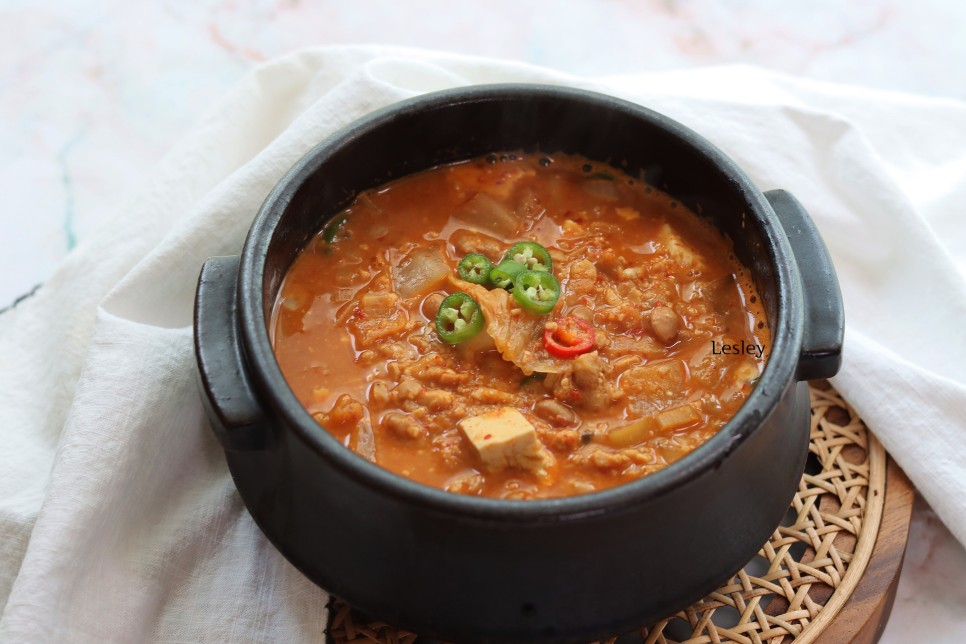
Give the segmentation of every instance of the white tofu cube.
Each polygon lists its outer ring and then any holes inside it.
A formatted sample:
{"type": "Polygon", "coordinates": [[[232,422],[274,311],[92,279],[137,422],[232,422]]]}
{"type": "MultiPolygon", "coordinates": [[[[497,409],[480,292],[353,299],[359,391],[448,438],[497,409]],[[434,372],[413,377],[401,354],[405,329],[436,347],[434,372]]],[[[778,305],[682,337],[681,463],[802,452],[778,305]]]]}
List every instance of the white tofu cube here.
{"type": "Polygon", "coordinates": [[[525,469],[540,474],[546,474],[545,469],[553,458],[540,441],[533,426],[519,411],[510,407],[503,407],[498,409],[461,420],[458,425],[479,454],[486,468],[492,471],[497,471],[510,467],[525,469]]]}

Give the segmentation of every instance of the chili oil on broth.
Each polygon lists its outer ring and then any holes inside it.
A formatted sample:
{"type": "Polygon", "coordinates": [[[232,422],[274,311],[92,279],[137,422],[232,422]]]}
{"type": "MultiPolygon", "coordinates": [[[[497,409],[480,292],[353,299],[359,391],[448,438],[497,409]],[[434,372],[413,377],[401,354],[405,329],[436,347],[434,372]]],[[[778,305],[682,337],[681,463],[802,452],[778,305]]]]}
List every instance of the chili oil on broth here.
{"type": "Polygon", "coordinates": [[[745,400],[765,363],[771,338],[761,303],[747,270],[738,264],[720,232],[665,194],[610,167],[576,156],[515,153],[481,158],[424,171],[363,193],[304,248],[286,275],[273,313],[272,334],[277,361],[294,393],[319,424],[349,448],[385,468],[425,484],[461,493],[520,499],[566,496],[605,489],[657,471],[696,448],[723,426],[745,400]],[[591,319],[599,342],[594,360],[581,384],[565,360],[550,358],[535,344],[531,353],[500,354],[488,332],[504,321],[487,319],[488,328],[468,342],[449,346],[438,339],[433,322],[442,297],[457,291],[479,293],[458,280],[456,266],[467,253],[482,253],[496,265],[512,243],[532,240],[550,249],[562,293],[552,313],[537,319],[510,304],[509,328],[532,328],[570,314],[591,319]],[[504,407],[520,411],[553,459],[539,474],[517,466],[489,472],[457,422],[504,407]],[[678,322],[674,338],[658,339],[658,309],[670,309],[678,322]],[[549,363],[563,371],[542,376],[503,358],[510,356],[525,367],[549,363]],[[725,346],[762,352],[724,354],[725,346]]]}

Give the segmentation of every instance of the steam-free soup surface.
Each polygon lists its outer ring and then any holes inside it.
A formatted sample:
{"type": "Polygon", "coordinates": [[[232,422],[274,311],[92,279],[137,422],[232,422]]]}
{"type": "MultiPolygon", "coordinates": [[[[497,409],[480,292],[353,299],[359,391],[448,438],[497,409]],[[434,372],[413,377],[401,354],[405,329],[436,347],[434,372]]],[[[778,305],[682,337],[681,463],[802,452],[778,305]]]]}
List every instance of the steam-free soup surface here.
{"type": "Polygon", "coordinates": [[[659,471],[702,444],[727,422],[749,394],[767,358],[769,333],[755,288],[720,234],[669,196],[614,169],[575,156],[516,154],[487,157],[425,171],[363,193],[308,244],[290,269],[281,289],[272,324],[275,353],[289,385],[320,426],[367,460],[417,481],[458,493],[516,499],[568,496],[607,488],[659,471]],[[549,249],[561,294],[551,312],[541,315],[526,312],[507,289],[461,281],[456,266],[468,253],[482,254],[495,264],[516,241],[534,241],[549,249]],[[486,320],[482,332],[456,345],[443,342],[434,323],[443,298],[460,291],[477,301],[486,320]],[[545,348],[547,329],[568,318],[587,321],[594,347],[571,357],[558,357],[545,348]]]}

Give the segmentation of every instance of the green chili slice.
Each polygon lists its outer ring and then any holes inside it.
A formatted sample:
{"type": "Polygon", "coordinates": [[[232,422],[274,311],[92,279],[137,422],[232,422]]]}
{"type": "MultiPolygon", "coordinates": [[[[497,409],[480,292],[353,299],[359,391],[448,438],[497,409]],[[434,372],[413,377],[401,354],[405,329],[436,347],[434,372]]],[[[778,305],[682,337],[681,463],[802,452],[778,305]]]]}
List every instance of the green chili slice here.
{"type": "Polygon", "coordinates": [[[489,276],[490,272],[493,268],[493,264],[484,256],[480,254],[469,254],[461,260],[457,268],[460,278],[470,283],[481,285],[486,285],[489,281],[489,276]]]}
{"type": "Polygon", "coordinates": [[[477,335],[484,327],[485,319],[479,304],[469,295],[463,292],[456,292],[445,298],[441,303],[435,321],[436,330],[441,340],[449,344],[456,344],[470,339],[477,335]]]}
{"type": "Polygon", "coordinates": [[[560,295],[561,290],[557,279],[549,272],[533,270],[526,270],[518,274],[514,280],[513,296],[523,309],[532,314],[542,315],[552,311],[560,295]]]}
{"type": "Polygon", "coordinates": [[[552,259],[547,249],[538,243],[525,241],[514,244],[505,254],[503,261],[511,260],[522,264],[529,270],[541,271],[548,272],[552,272],[552,259]]]}
{"type": "Polygon", "coordinates": [[[330,244],[335,241],[338,234],[348,220],[347,216],[343,216],[332,221],[323,229],[322,236],[325,242],[330,244]]]}
{"type": "Polygon", "coordinates": [[[514,279],[518,274],[526,270],[525,264],[510,260],[504,260],[497,266],[490,271],[489,276],[490,282],[499,288],[503,288],[508,290],[513,287],[514,279]]]}

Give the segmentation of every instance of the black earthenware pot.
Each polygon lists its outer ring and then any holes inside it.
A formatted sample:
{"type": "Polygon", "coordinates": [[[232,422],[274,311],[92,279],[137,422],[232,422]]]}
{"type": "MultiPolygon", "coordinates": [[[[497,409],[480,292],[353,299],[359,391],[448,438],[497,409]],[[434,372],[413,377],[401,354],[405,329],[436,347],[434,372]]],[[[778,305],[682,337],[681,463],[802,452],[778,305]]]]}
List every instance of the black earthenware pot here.
{"type": "Polygon", "coordinates": [[[461,88],[403,101],[364,118],[315,147],[276,186],[257,215],[241,256],[209,258],[201,271],[195,310],[195,344],[205,403],[237,487],[253,518],[275,546],[311,580],[367,614],[425,634],[457,641],[582,641],[629,630],[696,601],[749,561],[783,517],[803,471],[810,429],[806,379],[833,376],[840,364],[844,312],[834,270],[815,227],[795,199],[783,191],[760,192],[732,161],[698,134],[651,110],[604,95],[548,86],[498,85],[461,88]],[[314,422],[290,390],[275,360],[266,326],[282,278],[305,242],[360,191],[442,163],[513,149],[574,152],[639,174],[710,220],[731,238],[738,258],[752,270],[769,319],[773,344],[766,368],[748,401],[716,436],[677,463],[649,477],[602,492],[557,500],[511,501],[457,495],[420,485],[371,464],[347,449],[314,422]]]}

